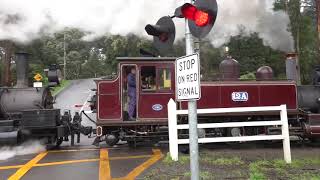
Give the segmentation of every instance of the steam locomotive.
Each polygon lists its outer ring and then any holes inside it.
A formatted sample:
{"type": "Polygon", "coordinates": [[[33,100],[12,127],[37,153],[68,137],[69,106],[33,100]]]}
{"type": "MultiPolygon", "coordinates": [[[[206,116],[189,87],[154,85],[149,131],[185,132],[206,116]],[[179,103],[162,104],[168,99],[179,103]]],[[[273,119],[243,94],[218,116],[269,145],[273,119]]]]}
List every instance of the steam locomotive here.
{"type": "Polygon", "coordinates": [[[81,117],[77,112],[73,118],[68,110],[63,113],[63,115],[60,114],[60,109],[53,109],[54,99],[50,91],[50,87],[38,87],[36,88],[28,86],[28,53],[17,53],[15,58],[17,73],[17,84],[13,87],[0,87],[0,145],[9,144],[18,144],[31,139],[41,140],[42,142],[50,147],[59,146],[64,141],[68,141],[71,135],[71,143],[73,146],[75,134],[78,136],[76,141],[80,142],[80,133],[87,135],[91,133],[92,129],[91,127],[85,127],[81,125],[81,117]]]}
{"type": "MultiPolygon", "coordinates": [[[[108,145],[114,145],[120,140],[125,140],[131,145],[135,145],[137,142],[149,140],[153,141],[166,140],[168,135],[167,122],[167,104],[171,98],[175,100],[175,58],[165,57],[120,57],[118,66],[118,75],[112,78],[100,79],[96,81],[96,94],[91,101],[91,107],[97,113],[96,120],[97,126],[95,144],[105,141],[108,145]],[[127,79],[128,74],[132,68],[136,68],[136,119],[132,122],[128,117],[128,101],[129,103],[127,79]]],[[[220,63],[220,76],[217,81],[201,82],[201,98],[198,102],[198,109],[209,108],[246,107],[259,106],[278,106],[286,103],[289,123],[290,135],[299,137],[303,139],[317,140],[320,136],[320,86],[316,85],[298,86],[296,82],[290,77],[289,80],[274,80],[272,68],[266,66],[259,68],[256,73],[256,80],[247,81],[240,81],[240,66],[238,62],[230,57],[220,63]]],[[[271,126],[267,127],[218,128],[214,129],[199,129],[199,136],[213,137],[220,136],[234,136],[268,134],[279,134],[281,130],[276,126],[271,126]]],[[[220,114],[201,116],[197,117],[199,122],[229,122],[242,120],[243,121],[260,121],[276,120],[280,118],[277,112],[262,112],[256,113],[220,114]]],[[[295,56],[288,56],[287,63],[287,76],[295,76],[296,67],[295,61],[295,56]]],[[[177,104],[179,109],[187,109],[187,103],[183,102],[177,104]]],[[[184,123],[188,121],[187,116],[181,116],[177,119],[184,123]]],[[[184,131],[179,131],[179,136],[188,136],[188,133],[184,131]]],[[[319,73],[315,73],[316,77],[320,77],[319,73]]]]}

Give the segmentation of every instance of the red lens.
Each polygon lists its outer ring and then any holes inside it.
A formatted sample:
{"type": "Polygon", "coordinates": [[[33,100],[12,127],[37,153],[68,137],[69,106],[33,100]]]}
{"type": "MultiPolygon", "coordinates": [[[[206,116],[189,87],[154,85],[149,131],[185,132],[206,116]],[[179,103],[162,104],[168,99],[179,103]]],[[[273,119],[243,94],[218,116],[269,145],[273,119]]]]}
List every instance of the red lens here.
{"type": "Polygon", "coordinates": [[[196,13],[197,9],[196,7],[191,4],[188,3],[184,5],[183,6],[181,10],[183,15],[186,19],[194,20],[194,14],[196,13]]]}
{"type": "Polygon", "coordinates": [[[208,13],[205,12],[200,10],[197,10],[194,15],[194,20],[196,25],[202,27],[202,26],[206,26],[209,22],[209,18],[210,18],[208,13]]]}

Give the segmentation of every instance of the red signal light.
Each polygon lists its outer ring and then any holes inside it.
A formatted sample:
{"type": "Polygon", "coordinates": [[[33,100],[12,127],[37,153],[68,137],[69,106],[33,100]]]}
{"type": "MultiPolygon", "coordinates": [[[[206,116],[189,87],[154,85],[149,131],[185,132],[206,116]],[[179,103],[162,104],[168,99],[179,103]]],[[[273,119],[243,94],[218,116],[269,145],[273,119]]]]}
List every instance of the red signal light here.
{"type": "Polygon", "coordinates": [[[198,9],[193,5],[189,3],[187,3],[182,6],[181,11],[184,17],[187,19],[194,21],[196,25],[201,27],[206,26],[209,22],[210,18],[209,13],[205,12],[198,9]]]}
{"type": "Polygon", "coordinates": [[[196,13],[197,9],[196,7],[189,3],[187,3],[183,5],[181,10],[184,18],[192,20],[194,20],[194,14],[196,13]]]}
{"type": "Polygon", "coordinates": [[[206,26],[209,22],[210,17],[209,14],[203,11],[198,10],[194,15],[194,20],[196,25],[202,27],[202,26],[206,26]]]}
{"type": "Polygon", "coordinates": [[[187,3],[186,3],[179,7],[175,9],[174,16],[171,17],[174,18],[172,17],[180,18],[184,18],[188,20],[188,24],[190,31],[193,36],[198,38],[201,39],[208,35],[214,25],[217,18],[218,8],[217,0],[197,0],[193,3],[195,4],[187,3]]]}

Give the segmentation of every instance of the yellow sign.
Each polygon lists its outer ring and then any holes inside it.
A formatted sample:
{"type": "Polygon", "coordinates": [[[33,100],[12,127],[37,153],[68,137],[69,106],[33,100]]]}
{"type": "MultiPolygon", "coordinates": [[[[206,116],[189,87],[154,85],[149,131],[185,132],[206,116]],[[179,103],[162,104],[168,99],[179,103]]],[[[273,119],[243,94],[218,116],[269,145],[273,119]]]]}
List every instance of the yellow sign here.
{"type": "Polygon", "coordinates": [[[34,77],[35,80],[39,82],[40,81],[44,78],[38,73],[37,73],[34,77]]]}

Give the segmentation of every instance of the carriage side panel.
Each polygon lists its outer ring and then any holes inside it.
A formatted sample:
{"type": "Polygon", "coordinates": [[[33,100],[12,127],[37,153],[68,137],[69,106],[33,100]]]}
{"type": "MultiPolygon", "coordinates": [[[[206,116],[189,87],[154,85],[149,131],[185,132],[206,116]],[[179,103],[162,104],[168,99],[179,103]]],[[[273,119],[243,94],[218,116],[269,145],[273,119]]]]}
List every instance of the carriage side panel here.
{"type": "Polygon", "coordinates": [[[98,90],[97,89],[98,99],[98,113],[97,111],[98,117],[98,121],[122,121],[121,105],[120,86],[119,82],[119,78],[115,79],[117,80],[102,80],[97,82],[98,90]]]}

